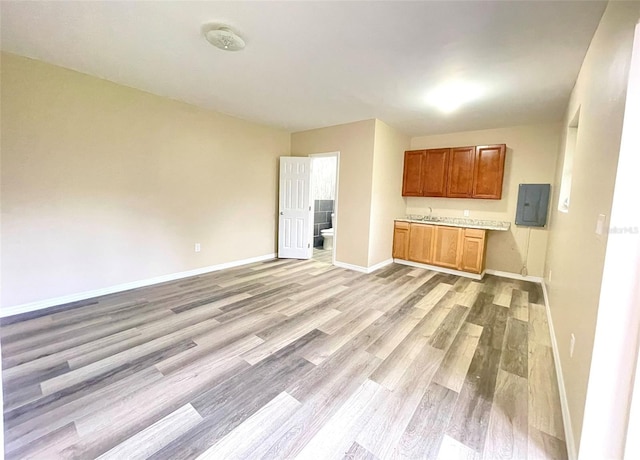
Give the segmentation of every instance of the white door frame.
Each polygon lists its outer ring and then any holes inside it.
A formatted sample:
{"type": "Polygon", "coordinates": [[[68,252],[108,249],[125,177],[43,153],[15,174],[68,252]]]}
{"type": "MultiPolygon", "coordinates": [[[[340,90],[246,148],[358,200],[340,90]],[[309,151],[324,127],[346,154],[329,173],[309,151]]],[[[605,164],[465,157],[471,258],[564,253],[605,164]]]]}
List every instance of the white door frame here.
{"type": "MultiPolygon", "coordinates": [[[[339,181],[340,159],[340,154],[339,150],[334,152],[319,153],[307,155],[311,158],[332,157],[336,157],[336,172],[335,189],[334,212],[335,215],[333,223],[334,232],[332,256],[332,264],[335,265],[337,252],[338,230],[339,214],[338,216],[339,196],[339,181]]],[[[311,177],[311,188],[313,191],[313,171],[311,177]]],[[[315,207],[314,197],[311,198],[315,207]]]]}

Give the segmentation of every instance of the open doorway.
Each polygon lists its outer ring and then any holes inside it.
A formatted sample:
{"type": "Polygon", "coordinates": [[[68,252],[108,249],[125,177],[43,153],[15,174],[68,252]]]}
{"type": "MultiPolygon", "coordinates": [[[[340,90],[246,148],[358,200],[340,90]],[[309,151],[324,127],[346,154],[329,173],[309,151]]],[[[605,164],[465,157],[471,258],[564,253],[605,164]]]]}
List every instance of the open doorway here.
{"type": "Polygon", "coordinates": [[[337,200],[338,178],[339,152],[310,155],[311,161],[311,197],[314,209],[313,232],[313,259],[328,264],[333,264],[335,260],[335,251],[337,239],[337,200]]]}

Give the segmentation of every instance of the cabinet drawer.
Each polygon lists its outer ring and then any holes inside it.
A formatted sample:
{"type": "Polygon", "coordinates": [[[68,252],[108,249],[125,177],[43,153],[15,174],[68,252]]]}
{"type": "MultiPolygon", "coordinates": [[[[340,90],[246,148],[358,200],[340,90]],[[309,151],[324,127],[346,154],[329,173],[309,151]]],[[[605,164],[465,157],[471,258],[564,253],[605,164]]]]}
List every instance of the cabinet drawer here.
{"type": "Polygon", "coordinates": [[[395,224],[395,228],[398,229],[409,229],[410,223],[408,222],[396,221],[395,224]]]}
{"type": "Polygon", "coordinates": [[[476,229],[466,228],[465,231],[465,235],[466,237],[479,238],[484,238],[486,230],[480,229],[476,229]]]}

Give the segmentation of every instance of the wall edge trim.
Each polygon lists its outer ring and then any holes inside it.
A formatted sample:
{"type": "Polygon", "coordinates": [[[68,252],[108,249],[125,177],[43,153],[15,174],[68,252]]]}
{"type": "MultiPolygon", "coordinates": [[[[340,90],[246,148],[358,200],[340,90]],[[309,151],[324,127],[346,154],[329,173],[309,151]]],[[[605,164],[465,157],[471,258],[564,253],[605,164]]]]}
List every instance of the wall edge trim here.
{"type": "Polygon", "coordinates": [[[543,283],[543,278],[536,276],[523,276],[519,274],[515,273],[500,271],[498,270],[489,269],[485,270],[486,275],[487,274],[493,275],[505,278],[513,279],[517,280],[528,281],[538,283],[543,283]]]}
{"type": "Polygon", "coordinates": [[[363,273],[367,273],[367,268],[362,266],[350,264],[342,262],[336,260],[333,264],[333,265],[337,267],[351,270],[363,273]]]}
{"type": "Polygon", "coordinates": [[[560,359],[558,345],[552,319],[548,294],[546,283],[543,279],[540,283],[542,287],[548,324],[549,328],[557,380],[563,418],[563,425],[565,433],[565,441],[567,448],[568,460],[577,460],[577,455],[568,403],[567,395],[560,359]]]}
{"type": "Polygon", "coordinates": [[[5,307],[0,310],[0,318],[2,318],[35,311],[101,296],[176,280],[208,273],[225,269],[276,258],[276,253],[265,254],[265,255],[208,266],[186,271],[173,273],[156,277],[125,283],[107,287],[43,300],[34,302],[5,307]]]}
{"type": "Polygon", "coordinates": [[[393,263],[395,261],[391,258],[386,260],[385,260],[377,264],[371,265],[373,266],[368,267],[367,272],[367,273],[371,273],[384,267],[393,263]]]}
{"type": "Polygon", "coordinates": [[[333,265],[338,267],[356,271],[362,273],[369,274],[384,267],[393,263],[395,259],[388,259],[377,264],[367,267],[341,262],[336,260],[333,265]]]}

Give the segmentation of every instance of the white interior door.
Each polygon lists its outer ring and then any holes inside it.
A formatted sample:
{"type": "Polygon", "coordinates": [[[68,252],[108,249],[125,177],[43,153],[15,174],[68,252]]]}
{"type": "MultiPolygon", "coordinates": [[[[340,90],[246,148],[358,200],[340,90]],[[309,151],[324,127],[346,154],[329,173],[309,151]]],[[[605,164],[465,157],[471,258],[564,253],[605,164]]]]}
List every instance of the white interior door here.
{"type": "Polygon", "coordinates": [[[278,242],[278,258],[310,259],[312,255],[312,209],[310,188],[311,174],[311,159],[304,157],[280,157],[279,227],[278,242]]]}

